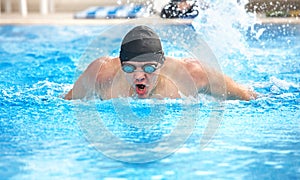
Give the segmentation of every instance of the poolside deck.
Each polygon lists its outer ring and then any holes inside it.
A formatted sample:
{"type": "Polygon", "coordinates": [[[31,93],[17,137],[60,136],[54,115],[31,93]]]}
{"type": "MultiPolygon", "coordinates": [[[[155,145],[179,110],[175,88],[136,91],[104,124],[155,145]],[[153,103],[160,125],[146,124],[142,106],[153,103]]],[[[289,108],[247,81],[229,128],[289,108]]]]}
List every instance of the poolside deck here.
{"type": "Polygon", "coordinates": [[[180,23],[187,24],[191,23],[193,21],[190,19],[163,19],[158,16],[153,16],[145,18],[129,19],[77,19],[73,18],[74,13],[59,13],[44,15],[42,15],[38,13],[33,13],[29,14],[25,17],[24,17],[19,14],[15,13],[16,14],[1,14],[0,17],[0,25],[9,24],[43,24],[70,25],[93,25],[110,24],[114,24],[129,23],[137,21],[146,22],[154,22],[158,24],[176,24],[180,23]]]}
{"type": "MultiPolygon", "coordinates": [[[[192,19],[163,19],[158,16],[153,16],[145,18],[131,19],[73,19],[73,13],[59,13],[44,15],[37,13],[32,13],[27,15],[29,16],[24,17],[17,13],[11,14],[0,14],[0,25],[11,24],[17,24],[21,25],[32,24],[40,24],[63,25],[94,25],[109,24],[113,24],[132,23],[137,21],[144,22],[154,22],[157,24],[188,24],[192,22],[192,19]]],[[[269,18],[262,16],[258,15],[255,22],[265,24],[263,23],[290,24],[300,24],[300,17],[278,18],[269,18]]]]}

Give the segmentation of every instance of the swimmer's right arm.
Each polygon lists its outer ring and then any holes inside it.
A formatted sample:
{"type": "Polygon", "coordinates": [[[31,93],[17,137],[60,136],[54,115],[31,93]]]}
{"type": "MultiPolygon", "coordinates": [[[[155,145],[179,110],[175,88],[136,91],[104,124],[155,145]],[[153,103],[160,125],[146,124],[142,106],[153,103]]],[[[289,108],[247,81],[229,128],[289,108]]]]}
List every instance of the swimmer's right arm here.
{"type": "Polygon", "coordinates": [[[64,96],[64,99],[68,100],[77,99],[81,99],[87,97],[89,97],[93,95],[95,91],[95,84],[97,79],[97,75],[102,63],[103,62],[99,59],[93,61],[87,68],[74,84],[72,89],[64,96]]]}

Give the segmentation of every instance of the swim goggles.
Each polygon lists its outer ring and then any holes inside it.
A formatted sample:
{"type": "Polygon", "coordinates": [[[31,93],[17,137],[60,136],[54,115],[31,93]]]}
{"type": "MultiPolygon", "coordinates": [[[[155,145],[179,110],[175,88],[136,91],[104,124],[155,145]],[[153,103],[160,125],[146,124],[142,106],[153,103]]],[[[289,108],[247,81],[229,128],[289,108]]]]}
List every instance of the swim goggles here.
{"type": "MultiPolygon", "coordinates": [[[[141,67],[144,72],[150,74],[154,72],[158,69],[158,64],[146,64],[141,67]]],[[[122,70],[127,73],[132,73],[136,70],[136,66],[135,66],[131,64],[123,64],[122,66],[122,70]]]]}

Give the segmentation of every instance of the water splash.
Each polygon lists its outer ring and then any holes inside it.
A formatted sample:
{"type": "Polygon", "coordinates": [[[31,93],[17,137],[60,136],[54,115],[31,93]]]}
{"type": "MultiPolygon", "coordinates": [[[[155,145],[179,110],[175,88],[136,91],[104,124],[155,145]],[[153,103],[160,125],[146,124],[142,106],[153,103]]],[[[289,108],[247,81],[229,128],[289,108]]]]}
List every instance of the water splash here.
{"type": "Polygon", "coordinates": [[[192,24],[195,29],[202,38],[207,42],[219,60],[231,53],[240,52],[245,55],[247,51],[246,48],[247,46],[244,37],[244,32],[246,32],[250,25],[253,24],[254,19],[251,14],[247,14],[244,8],[245,2],[240,1],[239,3],[235,0],[231,0],[227,1],[223,0],[216,1],[214,0],[210,0],[209,4],[209,8],[205,10],[200,10],[198,17],[194,20],[192,24]]]}

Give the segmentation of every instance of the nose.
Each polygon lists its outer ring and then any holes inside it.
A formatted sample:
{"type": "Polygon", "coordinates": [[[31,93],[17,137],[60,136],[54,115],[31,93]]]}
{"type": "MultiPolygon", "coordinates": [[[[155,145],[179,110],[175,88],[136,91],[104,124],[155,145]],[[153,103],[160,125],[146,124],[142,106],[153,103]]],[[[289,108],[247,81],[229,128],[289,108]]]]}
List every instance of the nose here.
{"type": "Polygon", "coordinates": [[[137,82],[141,82],[145,81],[146,78],[144,73],[140,72],[136,72],[135,75],[135,79],[137,82]]]}
{"type": "Polygon", "coordinates": [[[135,79],[139,82],[142,82],[146,79],[143,77],[135,79]]]}

